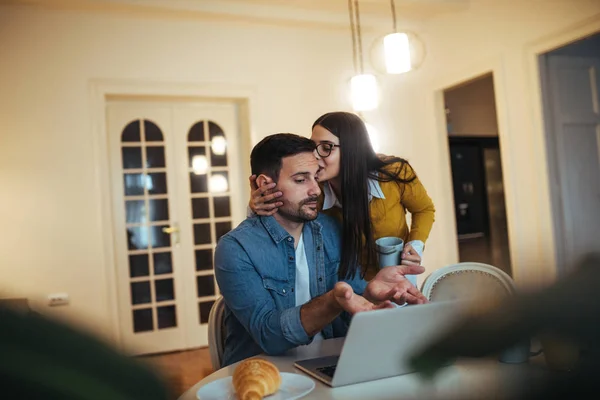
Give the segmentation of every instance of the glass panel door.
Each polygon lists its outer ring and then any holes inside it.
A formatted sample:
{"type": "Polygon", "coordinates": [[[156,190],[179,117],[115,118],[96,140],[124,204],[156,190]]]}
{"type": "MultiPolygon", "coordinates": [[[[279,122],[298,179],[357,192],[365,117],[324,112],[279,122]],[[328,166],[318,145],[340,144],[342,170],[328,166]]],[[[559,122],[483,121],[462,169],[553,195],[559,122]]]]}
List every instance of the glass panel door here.
{"type": "Polygon", "coordinates": [[[182,287],[178,245],[179,239],[177,212],[171,199],[176,188],[173,182],[176,177],[170,167],[169,149],[173,147],[169,141],[171,129],[170,108],[114,102],[108,105],[107,114],[111,154],[111,175],[113,179],[113,219],[118,287],[121,335],[126,350],[135,354],[177,350],[185,347],[184,336],[182,303],[184,299],[182,287]]]}
{"type": "Polygon", "coordinates": [[[240,194],[248,189],[240,186],[237,156],[238,131],[235,106],[231,104],[190,104],[183,107],[178,107],[175,111],[178,150],[186,154],[185,163],[177,170],[187,185],[182,185],[187,192],[179,201],[182,220],[182,245],[186,248],[184,256],[185,263],[193,266],[192,279],[186,280],[186,292],[189,296],[189,302],[195,306],[188,309],[187,320],[191,323],[187,328],[190,342],[192,346],[208,345],[207,326],[210,310],[219,293],[214,274],[213,255],[218,240],[240,222],[245,215],[245,207],[242,203],[240,194]]]}

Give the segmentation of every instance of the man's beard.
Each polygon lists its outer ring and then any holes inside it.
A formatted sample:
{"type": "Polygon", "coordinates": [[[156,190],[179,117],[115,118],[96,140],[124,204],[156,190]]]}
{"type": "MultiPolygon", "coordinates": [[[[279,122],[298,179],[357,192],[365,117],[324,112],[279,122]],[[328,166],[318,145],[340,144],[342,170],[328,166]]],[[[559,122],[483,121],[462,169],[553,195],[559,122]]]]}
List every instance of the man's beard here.
{"type": "Polygon", "coordinates": [[[317,218],[318,212],[317,210],[310,213],[304,210],[303,207],[308,203],[317,201],[318,197],[316,196],[302,200],[295,209],[289,211],[284,209],[284,207],[279,207],[278,214],[279,214],[286,219],[293,222],[302,222],[311,221],[317,218]]]}

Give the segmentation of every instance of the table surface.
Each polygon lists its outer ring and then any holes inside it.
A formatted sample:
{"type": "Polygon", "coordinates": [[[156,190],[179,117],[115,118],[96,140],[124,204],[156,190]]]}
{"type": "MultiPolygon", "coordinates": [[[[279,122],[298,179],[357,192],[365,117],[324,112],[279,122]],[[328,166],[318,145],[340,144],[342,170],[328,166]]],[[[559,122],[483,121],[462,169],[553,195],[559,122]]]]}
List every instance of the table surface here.
{"type": "MultiPolygon", "coordinates": [[[[523,388],[529,388],[537,382],[542,383],[548,372],[543,365],[543,355],[540,362],[539,356],[527,363],[519,364],[504,364],[492,359],[463,359],[441,370],[432,382],[423,381],[417,374],[407,374],[379,380],[340,387],[332,388],[313,378],[316,384],[315,389],[302,399],[366,399],[372,400],[383,399],[451,399],[514,398],[523,388]]],[[[293,363],[297,360],[340,354],[344,338],[316,341],[309,345],[296,348],[281,356],[260,356],[276,364],[281,372],[297,373],[309,377],[294,367],[293,363]]],[[[233,375],[237,363],[221,369],[206,377],[183,394],[178,400],[197,400],[196,394],[200,387],[218,379],[233,375]]]]}

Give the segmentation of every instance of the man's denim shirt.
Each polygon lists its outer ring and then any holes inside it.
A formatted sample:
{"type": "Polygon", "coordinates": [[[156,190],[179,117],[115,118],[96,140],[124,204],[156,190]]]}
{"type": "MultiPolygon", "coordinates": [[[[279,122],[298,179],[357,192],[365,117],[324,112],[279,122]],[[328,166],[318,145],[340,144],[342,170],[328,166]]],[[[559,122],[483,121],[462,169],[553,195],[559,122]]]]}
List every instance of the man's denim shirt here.
{"type": "MultiPolygon", "coordinates": [[[[215,275],[226,304],[224,318],[226,336],[223,360],[223,366],[263,353],[277,355],[297,346],[309,344],[312,340],[301,325],[300,307],[295,304],[295,283],[296,271],[294,239],[273,217],[254,216],[247,219],[220,239],[215,254],[215,275]]],[[[315,298],[331,290],[338,280],[337,276],[341,249],[340,227],[337,221],[325,215],[319,215],[316,220],[304,224],[303,237],[309,270],[311,298],[315,298]]],[[[321,331],[325,339],[345,336],[350,322],[349,314],[343,313],[321,331]]],[[[362,294],[367,283],[358,276],[348,282],[357,294],[362,294]]]]}

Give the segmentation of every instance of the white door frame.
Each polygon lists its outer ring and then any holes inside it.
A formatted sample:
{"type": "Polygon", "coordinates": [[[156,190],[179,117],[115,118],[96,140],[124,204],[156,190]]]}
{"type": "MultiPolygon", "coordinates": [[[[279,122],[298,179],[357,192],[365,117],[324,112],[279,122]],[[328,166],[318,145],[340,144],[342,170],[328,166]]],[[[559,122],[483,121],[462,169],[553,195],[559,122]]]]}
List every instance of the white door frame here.
{"type": "MultiPolygon", "coordinates": [[[[444,91],[452,87],[463,84],[487,74],[493,74],[494,90],[498,128],[498,134],[501,156],[505,200],[506,208],[510,255],[513,277],[519,273],[514,265],[515,256],[513,243],[516,243],[515,228],[512,216],[514,216],[516,199],[514,193],[515,172],[513,167],[510,137],[507,133],[507,102],[504,90],[506,86],[503,62],[500,57],[481,60],[466,67],[462,67],[458,70],[450,73],[432,82],[429,101],[434,105],[435,113],[435,124],[437,132],[438,152],[437,156],[439,160],[440,170],[446,171],[446,176],[443,180],[442,193],[453,193],[451,164],[446,119],[444,108],[444,91]]],[[[448,240],[455,244],[447,258],[458,263],[458,241],[456,224],[454,198],[450,199],[440,211],[448,216],[445,222],[452,225],[446,232],[452,232],[448,240]]]]}
{"type": "MultiPolygon", "coordinates": [[[[435,111],[435,128],[437,132],[437,154],[440,170],[447,171],[441,187],[441,193],[453,193],[446,120],[444,109],[443,91],[489,73],[493,74],[499,138],[503,171],[509,242],[513,277],[517,283],[525,283],[539,285],[553,281],[556,277],[557,269],[556,254],[543,249],[555,249],[555,229],[551,205],[548,160],[543,114],[543,108],[538,57],[542,54],[600,31],[600,14],[525,44],[522,49],[525,73],[526,93],[533,116],[532,141],[534,148],[534,165],[544,179],[539,180],[537,190],[532,190],[532,195],[536,197],[540,222],[537,254],[539,262],[534,264],[520,265],[516,248],[518,220],[516,198],[517,171],[512,160],[513,154],[511,150],[518,144],[510,139],[508,116],[508,101],[505,91],[507,84],[504,62],[502,53],[490,58],[478,60],[466,67],[462,66],[459,70],[452,71],[428,84],[427,99],[435,111]]],[[[447,225],[448,239],[456,244],[445,257],[449,260],[458,260],[458,247],[453,200],[440,205],[440,223],[447,225]]]]}
{"type": "Polygon", "coordinates": [[[242,170],[248,176],[250,175],[249,160],[249,151],[243,152],[251,147],[251,104],[256,104],[256,87],[222,84],[195,84],[126,80],[100,80],[91,80],[89,86],[90,116],[94,158],[95,173],[101,208],[97,216],[102,235],[104,275],[105,299],[107,308],[111,314],[110,325],[111,339],[114,345],[122,347],[117,296],[117,280],[115,243],[113,236],[114,228],[113,223],[112,194],[106,116],[106,101],[111,98],[121,98],[147,100],[155,99],[181,101],[228,101],[237,104],[239,112],[240,143],[242,170]]]}
{"type": "Polygon", "coordinates": [[[547,139],[554,136],[552,131],[554,123],[549,113],[543,111],[549,107],[545,94],[543,79],[546,79],[546,67],[540,58],[543,54],[574,42],[596,33],[600,33],[600,13],[582,22],[575,24],[568,28],[529,44],[525,50],[525,59],[527,63],[527,74],[528,92],[532,97],[531,102],[533,117],[533,136],[536,152],[536,165],[543,170],[547,177],[539,182],[541,192],[546,196],[540,196],[541,228],[541,242],[543,247],[556,250],[552,252],[546,252],[546,264],[545,273],[551,273],[554,279],[564,269],[560,264],[565,262],[562,246],[556,244],[564,243],[563,234],[564,223],[562,213],[562,207],[552,200],[552,196],[560,196],[552,182],[558,167],[554,162],[554,157],[550,157],[550,153],[554,150],[554,143],[547,139]]]}
{"type": "MultiPolygon", "coordinates": [[[[539,68],[540,72],[543,97],[543,103],[545,130],[545,136],[547,147],[549,175],[549,189],[552,194],[551,204],[554,227],[554,238],[556,242],[555,253],[557,264],[557,274],[563,274],[568,272],[575,255],[569,248],[575,245],[569,236],[573,234],[572,209],[570,195],[565,190],[565,180],[561,170],[566,159],[563,147],[559,145],[561,141],[561,134],[557,132],[556,128],[562,122],[560,118],[560,106],[556,103],[557,99],[550,96],[556,95],[557,87],[553,86],[553,74],[552,63],[555,67],[565,62],[583,62],[587,64],[586,56],[551,55],[547,53],[540,56],[539,68]],[[558,161],[562,159],[562,165],[558,161]]],[[[598,57],[589,56],[590,60],[598,60],[598,57]]]]}

